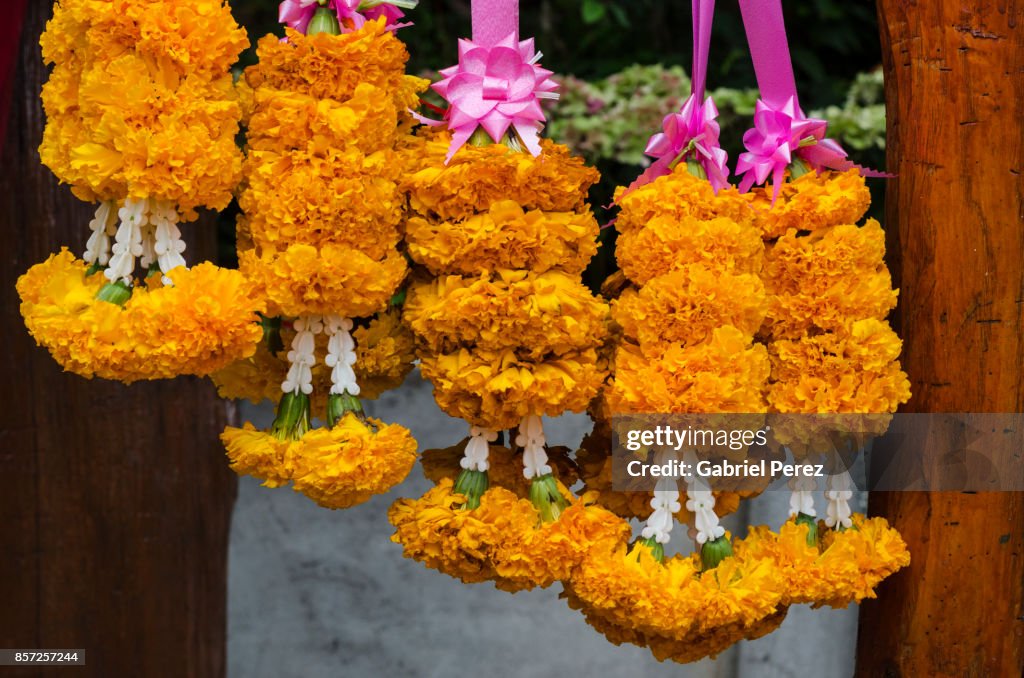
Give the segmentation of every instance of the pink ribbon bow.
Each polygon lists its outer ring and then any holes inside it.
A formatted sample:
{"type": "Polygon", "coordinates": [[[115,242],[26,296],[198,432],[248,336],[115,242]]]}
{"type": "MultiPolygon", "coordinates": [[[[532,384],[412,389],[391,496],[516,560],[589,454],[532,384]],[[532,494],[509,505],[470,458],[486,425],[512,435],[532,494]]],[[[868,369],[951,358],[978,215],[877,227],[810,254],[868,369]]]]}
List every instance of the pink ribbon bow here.
{"type": "Polygon", "coordinates": [[[666,116],[663,121],[663,131],[651,136],[644,153],[658,160],[641,175],[647,183],[660,176],[669,174],[675,164],[692,152],[716,192],[728,185],[727,153],[719,146],[720,127],[716,121],[719,112],[710,96],[700,105],[695,92],[686,101],[680,112],[666,116]]]}
{"type": "MultiPolygon", "coordinates": [[[[389,31],[412,25],[408,23],[397,23],[404,15],[403,11],[390,2],[380,2],[370,7],[360,10],[366,0],[329,0],[326,6],[336,11],[342,31],[347,32],[362,28],[368,20],[384,17],[389,31]]],[[[283,0],[279,7],[279,21],[304,34],[319,5],[319,0],[283,0]]]]}
{"type": "Polygon", "coordinates": [[[864,176],[887,177],[892,175],[861,167],[847,159],[847,154],[837,142],[826,138],[827,121],[806,117],[799,106],[780,0],[740,0],[740,6],[756,75],[762,98],[756,104],[753,127],[744,134],[743,141],[747,151],[739,156],[736,169],[737,175],[744,175],[739,185],[740,191],[748,191],[751,186],[762,183],[771,175],[773,187],[773,205],[777,198],[788,167],[796,156],[817,172],[827,169],[844,171],[856,167],[864,176]]]}
{"type": "Polygon", "coordinates": [[[464,39],[459,41],[459,64],[440,71],[443,79],[431,87],[451,104],[444,117],[452,134],[452,141],[446,159],[446,164],[480,126],[497,143],[512,127],[532,155],[540,155],[539,133],[545,118],[540,105],[540,98],[557,98],[557,84],[551,79],[552,73],[536,64],[541,55],[535,51],[533,39],[519,41],[514,31],[495,44],[488,46],[464,39]]]}
{"type": "Polygon", "coordinates": [[[692,0],[693,51],[693,69],[690,95],[679,112],[668,115],[663,119],[661,132],[654,134],[648,143],[644,153],[658,159],[632,183],[620,197],[671,172],[674,166],[691,154],[703,170],[715,192],[729,185],[728,180],[727,154],[719,145],[720,127],[716,121],[718,111],[711,97],[704,98],[711,30],[715,4],[714,0],[692,0]]]}

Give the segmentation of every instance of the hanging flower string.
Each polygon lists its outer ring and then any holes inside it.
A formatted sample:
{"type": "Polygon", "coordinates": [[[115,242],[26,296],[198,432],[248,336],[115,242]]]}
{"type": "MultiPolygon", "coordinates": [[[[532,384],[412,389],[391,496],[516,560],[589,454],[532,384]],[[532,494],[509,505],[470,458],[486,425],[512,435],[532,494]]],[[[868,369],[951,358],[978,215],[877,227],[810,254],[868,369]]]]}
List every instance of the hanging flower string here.
{"type": "Polygon", "coordinates": [[[319,10],[335,14],[338,24],[338,31],[347,32],[361,29],[368,20],[373,20],[383,17],[389,30],[395,30],[412,25],[411,23],[398,23],[405,16],[402,9],[410,10],[417,6],[419,0],[284,0],[279,6],[279,22],[302,33],[307,33],[310,25],[319,10]]]}

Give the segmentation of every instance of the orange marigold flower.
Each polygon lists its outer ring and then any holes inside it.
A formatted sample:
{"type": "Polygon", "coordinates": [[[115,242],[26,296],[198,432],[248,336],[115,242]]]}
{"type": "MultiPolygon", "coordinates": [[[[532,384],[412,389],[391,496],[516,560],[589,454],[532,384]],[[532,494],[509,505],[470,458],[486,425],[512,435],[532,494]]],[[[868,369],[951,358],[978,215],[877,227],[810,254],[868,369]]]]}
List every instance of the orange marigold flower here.
{"type": "Polygon", "coordinates": [[[557,270],[536,274],[526,270],[500,270],[477,277],[446,276],[411,285],[404,309],[404,319],[431,351],[441,353],[450,352],[462,347],[489,350],[515,349],[518,356],[533,360],[541,360],[550,355],[562,355],[593,347],[607,336],[608,305],[588,290],[576,277],[557,270]]]}
{"type": "Polygon", "coordinates": [[[409,194],[411,208],[420,215],[445,220],[465,219],[487,210],[500,201],[511,200],[526,210],[540,210],[554,212],[585,212],[587,191],[600,178],[597,170],[585,166],[582,159],[570,155],[567,147],[541,139],[542,154],[536,158],[528,153],[513,151],[504,144],[491,144],[482,146],[464,145],[446,166],[444,160],[450,144],[450,134],[446,131],[423,130],[418,136],[405,139],[402,150],[407,166],[401,188],[409,194]]]}
{"type": "Polygon", "coordinates": [[[590,212],[555,212],[536,209],[527,211],[513,200],[497,200],[485,211],[463,219],[439,220],[413,216],[406,222],[406,239],[411,257],[436,275],[451,274],[473,275],[499,269],[529,269],[539,274],[556,267],[576,275],[585,268],[597,250],[598,224],[590,212]]]}
{"type": "Polygon", "coordinates": [[[766,240],[781,236],[791,229],[802,231],[812,231],[842,224],[854,224],[864,216],[871,202],[871,197],[865,181],[856,168],[843,172],[809,172],[796,179],[783,184],[773,206],[772,199],[775,190],[770,185],[755,189],[746,195],[757,216],[757,226],[766,240]]]}
{"type": "Polygon", "coordinates": [[[640,290],[628,289],[613,303],[612,317],[622,328],[625,336],[639,343],[641,350],[651,358],[657,358],[667,346],[674,344],[688,346],[706,341],[715,329],[724,325],[730,325],[751,336],[760,328],[767,309],[767,300],[763,283],[757,275],[713,271],[699,264],[693,264],[648,281],[640,290]]]}
{"type": "Polygon", "coordinates": [[[587,408],[607,374],[606,367],[599,362],[597,351],[592,349],[566,355],[556,359],[534,362],[518,359],[513,350],[491,351],[461,349],[449,354],[421,354],[421,374],[433,383],[435,398],[442,410],[453,416],[492,430],[514,428],[528,415],[556,416],[567,411],[581,412],[587,408]]]}

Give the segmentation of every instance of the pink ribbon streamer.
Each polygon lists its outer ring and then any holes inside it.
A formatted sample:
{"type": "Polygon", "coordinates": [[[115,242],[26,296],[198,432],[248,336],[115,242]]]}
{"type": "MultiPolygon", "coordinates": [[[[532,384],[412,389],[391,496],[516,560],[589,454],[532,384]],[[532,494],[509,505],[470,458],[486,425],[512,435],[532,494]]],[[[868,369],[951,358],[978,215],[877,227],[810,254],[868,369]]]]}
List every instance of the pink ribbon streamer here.
{"type": "MultiPolygon", "coordinates": [[[[453,137],[445,161],[449,161],[480,127],[498,144],[511,127],[532,155],[540,155],[539,133],[546,119],[540,105],[541,98],[557,98],[557,84],[550,78],[554,73],[537,65],[541,55],[536,52],[533,39],[519,41],[518,36],[518,0],[472,0],[473,40],[459,40],[459,64],[439,71],[444,78],[431,87],[450,104],[444,117],[453,137]]],[[[417,116],[420,121],[430,125],[440,123],[417,116]]]]}
{"type": "MultiPolygon", "coordinates": [[[[362,28],[368,20],[373,20],[384,17],[388,31],[412,25],[409,23],[398,23],[404,16],[403,10],[389,3],[385,2],[364,10],[359,10],[362,0],[330,0],[327,5],[336,12],[343,32],[349,32],[362,28]]],[[[318,0],[283,0],[279,7],[279,21],[302,33],[306,33],[307,28],[319,5],[318,0]]]]}
{"type": "Polygon", "coordinates": [[[844,171],[856,167],[864,176],[887,177],[891,175],[862,167],[847,159],[847,154],[837,142],[826,138],[827,121],[807,118],[799,106],[796,85],[784,22],[781,0],[740,0],[740,6],[761,97],[756,106],[753,127],[744,134],[743,141],[747,151],[739,156],[736,169],[737,175],[743,175],[739,185],[741,192],[771,177],[773,188],[773,205],[784,181],[786,168],[798,157],[817,172],[829,169],[844,171]]]}
{"type": "Polygon", "coordinates": [[[704,99],[712,23],[715,4],[714,0],[692,0],[693,47],[693,63],[690,95],[679,112],[668,115],[663,119],[662,130],[651,137],[645,150],[646,154],[657,159],[626,190],[623,195],[670,173],[676,164],[690,156],[699,164],[716,192],[728,185],[727,153],[719,146],[718,110],[711,97],[704,99]]]}

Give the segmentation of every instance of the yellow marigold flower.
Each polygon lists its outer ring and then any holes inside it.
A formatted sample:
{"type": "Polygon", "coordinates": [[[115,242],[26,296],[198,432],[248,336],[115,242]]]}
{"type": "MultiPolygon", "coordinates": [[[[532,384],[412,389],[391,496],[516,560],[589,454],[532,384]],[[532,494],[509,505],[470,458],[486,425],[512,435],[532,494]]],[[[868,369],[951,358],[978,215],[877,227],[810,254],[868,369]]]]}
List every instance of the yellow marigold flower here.
{"type": "Polygon", "coordinates": [[[864,227],[844,225],[823,229],[806,236],[790,232],[779,239],[767,254],[764,274],[769,293],[769,310],[764,331],[774,338],[794,339],[811,330],[837,331],[851,319],[868,318],[884,318],[896,304],[898,291],[892,289],[891,278],[883,259],[885,250],[884,233],[876,220],[869,220],[864,227]]]}
{"type": "Polygon", "coordinates": [[[763,526],[751,528],[749,535],[735,545],[736,553],[748,558],[771,559],[787,583],[784,599],[787,603],[845,608],[849,603],[875,597],[874,589],[884,579],[910,562],[910,556],[900,535],[881,518],[868,519],[859,514],[853,514],[854,527],[843,531],[823,530],[822,546],[807,543],[808,525],[789,520],[776,533],[763,526]]]}
{"type": "Polygon", "coordinates": [[[678,641],[695,640],[735,627],[753,631],[761,622],[779,612],[785,583],[771,559],[748,560],[738,556],[727,557],[714,569],[700,573],[699,555],[675,556],[662,563],[655,560],[646,546],[640,544],[627,551],[623,546],[611,551],[594,549],[575,572],[567,588],[576,605],[589,619],[601,619],[605,624],[630,629],[641,639],[663,638],[678,641]]]}
{"type": "MultiPolygon", "coordinates": [[[[489,467],[487,473],[490,485],[502,487],[515,493],[519,498],[528,499],[531,481],[525,478],[523,471],[523,455],[503,445],[489,445],[488,463],[489,467]]],[[[457,444],[444,448],[426,450],[421,453],[421,464],[424,476],[436,485],[446,478],[454,483],[462,470],[460,462],[464,455],[469,438],[465,438],[457,444]]],[[[572,486],[578,478],[576,464],[571,458],[569,448],[557,446],[546,447],[549,463],[552,467],[552,475],[565,486],[572,486]]]]}
{"type": "Polygon", "coordinates": [[[350,98],[342,102],[331,99],[318,99],[305,93],[261,87],[253,91],[252,113],[247,122],[247,143],[251,150],[267,150],[280,152],[331,148],[342,149],[356,149],[366,153],[393,146],[397,135],[396,119],[399,113],[387,92],[367,83],[360,83],[350,98]]]}
{"type": "Polygon", "coordinates": [[[812,231],[841,224],[854,224],[864,216],[871,202],[871,197],[865,181],[856,168],[843,172],[809,172],[796,179],[783,184],[774,205],[772,205],[773,187],[768,186],[757,188],[746,194],[757,215],[757,226],[765,239],[777,238],[791,229],[801,231],[812,231]]]}
{"type": "Polygon", "coordinates": [[[840,552],[831,560],[844,562],[852,560],[856,565],[858,576],[854,579],[846,582],[834,599],[823,602],[832,607],[845,607],[848,602],[859,602],[865,598],[876,598],[875,588],[887,577],[910,564],[910,554],[900,534],[882,517],[867,518],[861,514],[854,514],[852,518],[854,524],[853,528],[838,532],[831,530],[826,532],[822,540],[823,556],[829,556],[833,550],[840,552]]]}
{"type": "Polygon", "coordinates": [[[241,271],[258,284],[268,301],[270,315],[301,316],[311,314],[337,314],[346,317],[367,316],[384,309],[407,272],[406,260],[394,249],[381,260],[374,260],[363,253],[343,246],[326,245],[319,249],[305,244],[295,244],[282,251],[266,251],[259,257],[254,250],[241,252],[239,258],[241,271]]]}
{"type": "Polygon", "coordinates": [[[263,485],[274,488],[284,486],[291,478],[291,470],[288,466],[288,460],[292,457],[291,449],[295,441],[283,441],[265,432],[256,430],[250,423],[246,423],[243,428],[227,427],[220,437],[226,449],[231,469],[239,475],[249,475],[264,481],[263,485]]]}
{"type": "Polygon", "coordinates": [[[606,367],[599,362],[596,350],[591,349],[540,362],[534,362],[518,359],[513,350],[489,351],[461,349],[449,354],[422,354],[420,367],[422,375],[433,383],[435,399],[442,410],[454,417],[462,418],[472,424],[493,430],[514,428],[528,415],[556,416],[567,411],[580,412],[586,409],[607,374],[606,367]]]}
{"type": "Polygon", "coordinates": [[[406,159],[407,173],[401,186],[409,195],[412,209],[421,215],[444,220],[465,219],[489,210],[496,202],[510,200],[527,210],[540,210],[554,212],[586,212],[587,190],[600,179],[597,170],[585,166],[582,159],[570,155],[567,147],[541,139],[542,154],[536,158],[528,153],[513,151],[504,144],[491,144],[482,146],[464,145],[446,166],[444,160],[450,144],[450,134],[445,130],[426,130],[404,141],[402,152],[406,159]]]}
{"type": "Polygon", "coordinates": [[[825,290],[833,280],[846,277],[858,277],[870,272],[884,270],[885,234],[877,220],[869,218],[863,226],[847,224],[824,228],[805,235],[790,231],[778,239],[766,252],[764,275],[770,290],[775,293],[796,293],[810,289],[816,292],[825,290]]]}
{"type": "Polygon", "coordinates": [[[94,298],[106,280],[101,273],[86,277],[87,266],[65,249],[33,267],[18,280],[17,288],[22,300],[21,311],[31,335],[67,370],[88,378],[96,376],[130,382],[142,379],[169,378],[183,374],[206,375],[253,354],[262,335],[256,314],[259,304],[251,286],[240,273],[205,263],[191,269],[177,268],[168,274],[175,284],[167,287],[151,280],[152,287],[137,285],[124,307],[94,298]]]}
{"type": "Polygon", "coordinates": [[[621,269],[634,284],[642,286],[655,278],[692,264],[700,264],[712,271],[760,274],[764,255],[764,245],[757,230],[748,223],[739,223],[731,219],[721,217],[704,220],[688,217],[681,220],[658,214],[641,228],[625,230],[616,242],[616,257],[621,269]]]}
{"type": "Polygon", "coordinates": [[[405,427],[372,419],[363,421],[350,411],[332,427],[309,430],[298,441],[282,441],[271,434],[257,431],[249,424],[240,429],[229,426],[221,436],[233,469],[241,475],[251,475],[264,480],[266,486],[277,487],[292,481],[294,490],[302,493],[323,507],[332,509],[347,508],[364,502],[374,495],[384,493],[407,476],[416,460],[416,442],[405,427]]]}
{"type": "Polygon", "coordinates": [[[62,0],[54,6],[54,14],[40,40],[45,62],[59,64],[89,59],[110,59],[130,50],[180,74],[199,73],[212,78],[225,74],[248,44],[246,33],[234,20],[227,3],[207,0],[106,0],[62,0]]]}
{"type": "Polygon", "coordinates": [[[394,154],[389,150],[382,150],[366,155],[357,149],[325,149],[322,154],[313,155],[305,151],[284,152],[252,151],[247,158],[245,175],[247,183],[239,198],[239,206],[245,212],[247,233],[258,248],[282,249],[293,242],[318,247],[326,245],[341,246],[360,252],[375,260],[383,258],[400,240],[401,199],[395,183],[398,168],[391,163],[394,154]]]}
{"type": "Polygon", "coordinates": [[[494,569],[497,576],[496,586],[500,589],[512,592],[540,587],[545,588],[557,581],[564,581],[570,578],[583,560],[593,550],[611,550],[625,545],[632,533],[629,523],[609,511],[576,498],[556,519],[511,535],[499,546],[494,555],[494,569]]]}
{"type": "Polygon", "coordinates": [[[266,400],[275,400],[281,396],[281,383],[286,376],[288,365],[283,355],[273,355],[262,340],[253,355],[248,358],[238,360],[209,376],[217,388],[219,396],[226,399],[248,400],[254,404],[259,404],[266,400]]]}
{"type": "Polygon", "coordinates": [[[512,348],[523,358],[541,360],[550,355],[563,355],[598,345],[607,335],[608,305],[594,296],[576,277],[554,269],[538,275],[526,270],[503,270],[477,277],[446,276],[411,285],[403,313],[404,320],[431,351],[441,353],[450,352],[462,347],[493,351],[512,348]]]}
{"type": "Polygon", "coordinates": [[[724,325],[730,325],[751,337],[760,327],[768,309],[764,285],[758,275],[712,271],[700,264],[693,264],[648,281],[640,290],[628,289],[612,304],[612,317],[623,329],[625,336],[637,342],[644,354],[656,359],[668,345],[679,344],[685,347],[708,340],[714,330],[724,325]]]}
{"type": "Polygon", "coordinates": [[[644,356],[636,346],[624,343],[616,353],[614,378],[606,394],[609,407],[613,412],[681,413],[718,412],[752,413],[764,411],[766,407],[763,393],[770,369],[767,352],[763,345],[753,344],[750,336],[731,326],[724,326],[714,330],[707,342],[689,347],[669,346],[658,359],[652,360],[644,356]]]}
{"type": "Polygon", "coordinates": [[[417,443],[408,430],[397,424],[388,424],[376,419],[361,420],[350,411],[332,427],[310,430],[298,441],[294,449],[296,467],[292,474],[295,489],[325,508],[347,508],[366,501],[373,495],[382,494],[403,481],[416,461],[417,443]]]}
{"type": "Polygon", "coordinates": [[[900,339],[884,321],[866,319],[851,323],[846,331],[772,342],[769,347],[772,371],[768,400],[773,409],[778,412],[825,413],[881,413],[892,412],[910,397],[910,385],[897,360],[902,345],[900,339]]]}
{"type": "Polygon", "coordinates": [[[752,227],[757,216],[746,198],[734,188],[723,189],[716,195],[710,183],[689,173],[685,163],[679,163],[673,172],[624,195],[625,188],[620,187],[616,192],[617,201],[621,209],[615,227],[623,234],[646,227],[652,220],[659,219],[681,223],[691,220],[703,221],[722,217],[732,220],[744,228],[752,227]]]}
{"type": "Polygon", "coordinates": [[[419,499],[400,499],[389,508],[388,519],[396,529],[391,541],[402,545],[404,556],[422,562],[426,567],[437,570],[468,583],[477,583],[494,579],[493,554],[508,535],[533,528],[537,521],[537,513],[530,502],[501,487],[492,487],[483,494],[479,507],[472,510],[461,509],[466,498],[452,492],[453,482],[446,478],[419,499]]]}
{"type": "Polygon", "coordinates": [[[286,41],[269,34],[258,41],[258,63],[246,69],[245,77],[250,87],[257,89],[263,87],[286,91],[302,92],[318,99],[331,99],[342,102],[352,98],[360,84],[368,84],[392,95],[397,111],[416,106],[416,92],[424,88],[422,79],[407,77],[404,72],[408,54],[405,45],[385,28],[384,20],[369,21],[358,30],[338,35],[322,33],[307,35],[286,28],[286,41]]]}
{"type": "Polygon", "coordinates": [[[539,274],[556,267],[571,274],[580,274],[597,251],[598,224],[590,212],[525,210],[513,200],[497,200],[485,211],[463,219],[439,220],[413,216],[406,223],[406,239],[411,257],[436,275],[449,274],[473,275],[499,269],[529,269],[539,274]]]}
{"type": "Polygon", "coordinates": [[[402,321],[398,310],[390,310],[373,317],[367,325],[360,324],[352,333],[356,343],[355,352],[358,361],[353,366],[360,388],[360,398],[374,400],[386,391],[398,388],[412,370],[415,359],[414,335],[402,321]]]}

